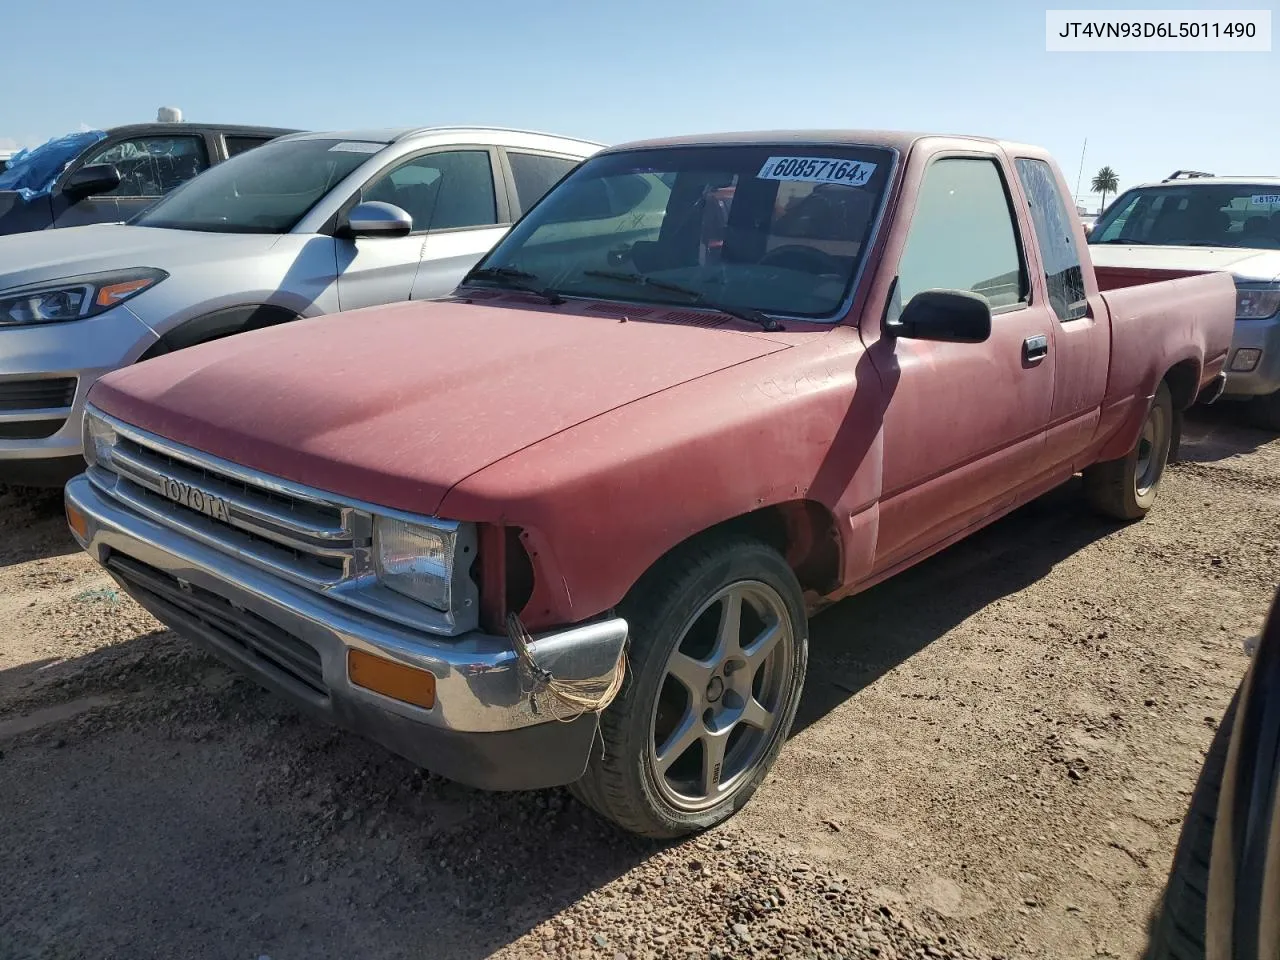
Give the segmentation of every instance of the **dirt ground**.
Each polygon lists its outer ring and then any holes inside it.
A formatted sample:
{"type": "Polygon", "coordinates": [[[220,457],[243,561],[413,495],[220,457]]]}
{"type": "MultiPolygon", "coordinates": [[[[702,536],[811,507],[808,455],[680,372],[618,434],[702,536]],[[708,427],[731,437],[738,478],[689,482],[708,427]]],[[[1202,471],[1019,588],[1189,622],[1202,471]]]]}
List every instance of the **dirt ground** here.
{"type": "Polygon", "coordinates": [[[1122,527],[1094,519],[1071,484],[896,579],[824,612],[812,624],[811,670],[799,721],[774,773],[741,816],[715,832],[665,848],[620,835],[558,791],[518,795],[480,794],[438,779],[357,738],[316,725],[165,630],[114,588],[65,533],[59,497],[0,490],[0,957],[59,958],[538,958],[958,956],[1133,957],[1140,955],[1205,749],[1246,664],[1241,641],[1257,632],[1280,577],[1280,442],[1214,409],[1188,423],[1182,462],[1170,468],[1155,511],[1142,523],[1122,527]]]}

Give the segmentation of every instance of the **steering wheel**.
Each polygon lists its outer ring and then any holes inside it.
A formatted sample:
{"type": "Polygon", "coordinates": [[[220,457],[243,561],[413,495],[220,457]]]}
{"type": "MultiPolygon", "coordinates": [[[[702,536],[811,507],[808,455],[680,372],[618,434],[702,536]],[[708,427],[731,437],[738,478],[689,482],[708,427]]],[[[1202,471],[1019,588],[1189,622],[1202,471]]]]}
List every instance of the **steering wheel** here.
{"type": "Polygon", "coordinates": [[[778,247],[766,254],[758,263],[762,266],[768,266],[818,275],[834,274],[839,275],[843,269],[839,260],[833,256],[815,248],[803,245],[793,244],[778,247]]]}

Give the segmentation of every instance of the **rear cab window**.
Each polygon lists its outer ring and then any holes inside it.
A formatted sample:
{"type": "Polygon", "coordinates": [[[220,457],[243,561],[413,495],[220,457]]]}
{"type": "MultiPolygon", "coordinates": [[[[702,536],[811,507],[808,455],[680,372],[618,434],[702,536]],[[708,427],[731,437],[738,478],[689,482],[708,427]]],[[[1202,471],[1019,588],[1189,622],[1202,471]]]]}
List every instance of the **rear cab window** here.
{"type": "Polygon", "coordinates": [[[1136,188],[1119,197],[1099,220],[1089,239],[1090,244],[1162,245],[1280,249],[1280,183],[1183,183],[1136,188]]]}
{"type": "Polygon", "coordinates": [[[1052,168],[1046,161],[1029,158],[1016,158],[1015,168],[1030,208],[1038,248],[1043,266],[1049,303],[1060,322],[1077,319],[1085,315],[1087,306],[1082,269],[1073,226],[1052,168]]]}

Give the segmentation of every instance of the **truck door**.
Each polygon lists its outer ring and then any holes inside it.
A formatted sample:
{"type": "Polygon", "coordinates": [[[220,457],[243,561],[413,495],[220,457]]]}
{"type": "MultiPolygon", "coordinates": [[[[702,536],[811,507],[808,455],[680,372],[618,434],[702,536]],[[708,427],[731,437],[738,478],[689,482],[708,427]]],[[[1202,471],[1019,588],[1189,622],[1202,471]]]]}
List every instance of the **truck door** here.
{"type": "Polygon", "coordinates": [[[875,568],[885,570],[958,533],[1011,502],[1019,490],[1031,484],[1038,469],[1053,396],[1053,314],[1045,304],[1033,301],[1021,226],[1002,161],[994,155],[967,153],[934,156],[925,168],[910,223],[885,317],[892,321],[914,294],[929,289],[965,290],[981,294],[992,307],[992,332],[988,341],[976,344],[928,342],[883,336],[869,351],[887,392],[883,431],[883,478],[875,568]]]}

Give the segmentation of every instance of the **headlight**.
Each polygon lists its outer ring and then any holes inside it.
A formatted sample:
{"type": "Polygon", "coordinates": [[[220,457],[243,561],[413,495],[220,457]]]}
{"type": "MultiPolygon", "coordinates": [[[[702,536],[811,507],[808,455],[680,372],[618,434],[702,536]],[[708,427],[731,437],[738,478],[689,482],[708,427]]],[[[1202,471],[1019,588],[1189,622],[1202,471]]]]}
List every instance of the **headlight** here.
{"type": "Polygon", "coordinates": [[[456,529],[421,525],[378,515],[374,518],[373,547],[375,570],[378,581],[391,590],[441,611],[450,611],[454,560],[457,538],[456,529]]]}
{"type": "Polygon", "coordinates": [[[1238,288],[1237,295],[1236,315],[1237,319],[1260,319],[1270,317],[1280,311],[1280,288],[1274,287],[1257,288],[1238,288]]]}
{"type": "Polygon", "coordinates": [[[83,454],[86,461],[90,466],[98,466],[109,467],[113,448],[117,441],[117,435],[113,426],[101,417],[94,415],[91,411],[87,411],[83,423],[83,454]]]}
{"type": "Polygon", "coordinates": [[[168,276],[165,271],[153,268],[136,268],[66,278],[0,290],[0,326],[52,323],[83,319],[106,311],[150,288],[168,276]]]}

